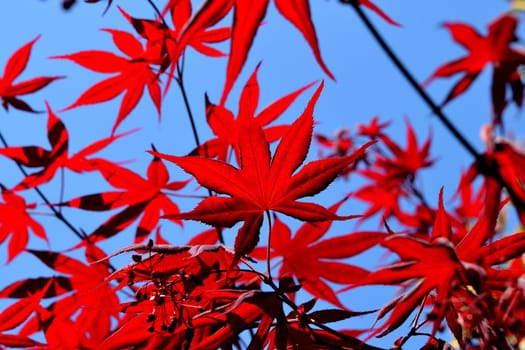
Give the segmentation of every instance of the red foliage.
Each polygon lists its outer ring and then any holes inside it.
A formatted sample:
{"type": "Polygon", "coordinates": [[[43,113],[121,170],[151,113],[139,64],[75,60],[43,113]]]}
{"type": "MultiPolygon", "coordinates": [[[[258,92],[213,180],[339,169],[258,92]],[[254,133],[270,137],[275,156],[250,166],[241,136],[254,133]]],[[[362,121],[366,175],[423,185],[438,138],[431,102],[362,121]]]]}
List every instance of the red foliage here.
{"type": "Polygon", "coordinates": [[[37,37],[14,52],[6,63],[2,77],[0,79],[0,95],[3,108],[7,111],[9,106],[24,111],[31,112],[35,112],[32,107],[22,100],[17,96],[33,93],[43,88],[52,82],[63,77],[55,76],[45,76],[33,78],[32,79],[16,83],[14,82],[26,68],[33,46],[40,37],[37,37]]]}
{"type": "MultiPolygon", "coordinates": [[[[400,349],[417,336],[424,349],[445,349],[449,344],[439,334],[448,328],[460,349],[513,349],[525,343],[525,232],[506,232],[506,204],[515,207],[517,219],[525,226],[525,155],[517,142],[485,132],[486,149],[462,175],[450,205],[442,190],[429,201],[420,180],[440,159],[432,155],[432,136],[420,143],[415,129],[407,119],[405,143],[397,140],[377,116],[353,128],[340,128],[333,138],[313,131],[321,117],[315,111],[325,84],[321,82],[301,114],[287,121],[286,113],[313,82],[258,108],[263,97],[258,64],[241,89],[237,110],[226,107],[270,6],[270,0],[203,0],[197,11],[190,0],[168,0],[159,8],[148,2],[157,16],[139,19],[118,8],[137,35],[117,29],[105,29],[122,55],[95,49],[52,57],[69,60],[94,72],[112,75],[86,89],[65,111],[123,97],[109,136],[93,140],[88,146],[70,156],[72,130],[56,115],[47,102],[47,145],[9,146],[0,133],[0,154],[16,163],[22,172],[12,188],[0,184],[0,244],[6,243],[8,265],[20,257],[50,271],[29,276],[17,276],[1,286],[0,299],[14,299],[0,313],[0,347],[43,349],[337,349],[374,350],[371,338],[394,334],[393,348],[400,349]],[[181,154],[168,148],[179,141],[174,138],[160,153],[152,144],[143,174],[102,154],[109,145],[139,130],[116,134],[117,129],[142,100],[146,88],[159,117],[172,80],[177,83],[197,142],[181,154]],[[221,97],[216,105],[203,90],[204,114],[193,117],[183,76],[188,47],[212,59],[225,56],[220,47],[228,39],[230,47],[221,97]],[[383,306],[369,302],[368,311],[357,311],[345,293],[377,285],[399,286],[399,293],[383,306]],[[71,196],[65,176],[101,176],[106,187],[92,191],[80,186],[71,196]],[[76,228],[73,213],[80,210],[94,212],[91,232],[76,228]],[[102,249],[112,237],[121,239],[133,229],[131,242],[108,256],[102,249]],[[346,320],[376,314],[376,323],[351,330],[346,320]],[[358,256],[386,252],[381,266],[364,266],[358,256]],[[212,136],[200,143],[195,121],[205,120],[212,136]],[[35,217],[40,213],[50,214],[67,228],[62,231],[35,217]],[[323,206],[320,193],[337,185],[332,207],[323,206]],[[170,162],[191,175],[191,179],[174,181],[170,162]],[[114,256],[131,252],[129,265],[114,267],[114,256]],[[313,138],[321,148],[318,160],[307,158],[313,138]],[[190,234],[177,246],[173,227],[190,234]],[[356,218],[359,225],[376,225],[376,229],[358,230],[347,220],[356,218]],[[47,242],[47,249],[34,249],[33,235],[47,242]],[[81,241],[72,246],[63,238],[71,232],[81,241]],[[337,214],[343,205],[352,205],[352,215],[337,214]],[[212,227],[204,230],[195,223],[182,225],[184,220],[199,221],[212,227]],[[52,201],[45,195],[59,183],[60,187],[52,201]],[[188,209],[194,196],[199,200],[194,209],[188,209]],[[144,243],[153,231],[156,238],[144,243]]],[[[493,124],[501,125],[509,87],[512,91],[511,101],[522,106],[524,50],[514,43],[520,17],[507,13],[491,23],[485,37],[465,23],[444,23],[454,39],[469,51],[466,56],[438,68],[427,81],[464,73],[443,104],[461,96],[489,63],[493,64],[491,91],[493,124]]],[[[0,82],[1,105],[25,112],[36,112],[19,97],[42,89],[61,76],[43,76],[15,83],[26,67],[36,38],[15,51],[7,60],[0,82]]],[[[275,9],[302,34],[324,74],[335,79],[323,58],[308,0],[274,0],[275,9]]],[[[399,25],[369,0],[346,0],[366,19],[359,6],[369,8],[390,24],[399,25]]],[[[76,1],[63,1],[65,9],[76,1]]]]}

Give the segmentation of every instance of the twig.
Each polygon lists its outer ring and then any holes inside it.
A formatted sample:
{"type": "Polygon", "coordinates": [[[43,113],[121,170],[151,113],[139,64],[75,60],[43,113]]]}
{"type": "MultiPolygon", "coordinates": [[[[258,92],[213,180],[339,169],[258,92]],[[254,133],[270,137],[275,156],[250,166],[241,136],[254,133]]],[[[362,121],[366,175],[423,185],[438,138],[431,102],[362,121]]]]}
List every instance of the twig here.
{"type": "MultiPolygon", "coordinates": [[[[32,187],[49,208],[51,209],[55,217],[65,224],[76,236],[82,240],[87,240],[88,236],[83,232],[74,227],[62,214],[59,210],[57,210],[43,192],[37,187],[32,187]]],[[[24,176],[28,177],[28,174],[21,164],[17,161],[14,161],[24,176]]],[[[4,147],[9,147],[8,143],[0,131],[0,141],[4,147]]]]}
{"type": "MultiPolygon", "coordinates": [[[[183,79],[183,72],[181,68],[177,64],[177,77],[174,77],[178,85],[181,92],[188,117],[191,125],[192,131],[197,149],[201,145],[196,126],[195,121],[189,102],[183,79]]],[[[222,234],[222,230],[217,227],[216,229],[219,240],[219,242],[223,244],[225,243],[224,238],[222,234]]],[[[210,197],[213,195],[212,191],[208,188],[208,193],[210,197]]]]}
{"type": "Polygon", "coordinates": [[[341,0],[341,2],[352,5],[356,12],[367,28],[376,40],[383,50],[400,72],[419,95],[443,124],[472,156],[477,160],[481,159],[482,157],[471,144],[451,122],[441,109],[424,90],[393,51],[369,19],[360,6],[358,1],[354,0],[341,0]]]}

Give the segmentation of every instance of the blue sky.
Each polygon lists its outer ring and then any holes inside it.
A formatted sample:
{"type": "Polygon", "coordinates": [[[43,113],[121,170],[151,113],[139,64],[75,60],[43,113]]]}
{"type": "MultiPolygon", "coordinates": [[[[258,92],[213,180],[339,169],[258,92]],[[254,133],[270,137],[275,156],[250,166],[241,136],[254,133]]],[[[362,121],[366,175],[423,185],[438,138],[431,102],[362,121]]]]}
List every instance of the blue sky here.
{"type": "MultiPolygon", "coordinates": [[[[436,203],[440,187],[445,186],[445,198],[450,198],[456,187],[460,169],[466,169],[472,160],[431,113],[383,53],[350,7],[333,0],[311,1],[313,18],[325,61],[336,77],[336,82],[329,80],[320,69],[300,33],[281,17],[273,6],[269,9],[265,24],[260,29],[249,58],[227,104],[231,109],[236,110],[239,90],[258,63],[262,62],[259,77],[261,88],[260,108],[277,98],[314,80],[325,79],[324,92],[316,107],[317,132],[329,134],[342,127],[355,128],[356,123],[366,123],[375,115],[393,122],[389,130],[396,139],[405,139],[405,117],[410,120],[422,141],[431,133],[434,140],[432,154],[439,162],[418,181],[429,201],[436,203]]],[[[86,88],[105,77],[67,61],[46,59],[47,57],[96,48],[116,52],[110,36],[99,28],[132,30],[115,6],[120,5],[130,14],[137,17],[152,17],[152,11],[145,0],[130,2],[116,0],[106,15],[102,15],[105,4],[88,5],[81,2],[71,11],[65,14],[60,8],[58,0],[5,1],[0,7],[0,68],[15,50],[38,35],[43,35],[35,46],[28,66],[20,79],[43,75],[66,75],[67,79],[55,82],[42,91],[25,99],[36,109],[42,109],[46,99],[55,111],[70,105],[86,88]]],[[[368,10],[368,15],[419,81],[426,79],[436,67],[465,53],[441,26],[444,21],[465,21],[485,33],[487,24],[508,9],[509,3],[503,0],[487,1],[475,7],[471,1],[375,0],[376,4],[403,26],[393,27],[368,10]]],[[[163,103],[163,115],[160,125],[150,100],[146,97],[118,130],[124,131],[141,126],[141,131],[114,145],[102,154],[114,160],[137,160],[129,166],[142,174],[150,158],[145,152],[153,142],[161,152],[180,154],[188,152],[194,145],[180,95],[174,85],[163,103]]],[[[204,91],[216,102],[221,96],[226,60],[203,57],[192,52],[188,54],[185,74],[186,86],[203,141],[211,135],[204,123],[204,91]]],[[[480,124],[490,121],[489,83],[491,69],[487,69],[463,96],[443,110],[478,150],[484,149],[479,137],[480,124]]],[[[75,152],[94,140],[109,135],[118,109],[118,103],[110,102],[59,113],[70,133],[70,150],[75,152]]],[[[32,115],[11,110],[0,112],[0,130],[12,145],[47,145],[45,129],[46,114],[32,115]]],[[[40,216],[40,220],[46,225],[51,244],[55,249],[64,249],[75,243],[76,238],[51,216],[40,216]]],[[[104,184],[97,176],[81,179],[67,173],[64,198],[99,191],[104,184]]],[[[21,256],[4,270],[0,279],[0,288],[21,275],[35,275],[34,261],[31,257],[21,256]]],[[[98,215],[65,209],[65,214],[79,227],[88,232],[96,228],[98,215]]],[[[0,158],[2,170],[0,182],[8,186],[16,184],[21,178],[15,165],[0,158]]],[[[352,183],[337,182],[321,199],[326,206],[337,201],[341,192],[356,190],[352,183]]],[[[457,78],[435,81],[427,90],[438,102],[442,100],[457,78]]],[[[389,300],[382,290],[347,296],[350,306],[363,307],[369,304],[368,295],[389,300]]],[[[182,243],[195,226],[189,223],[183,231],[178,227],[164,224],[165,236],[182,243]]],[[[505,122],[517,137],[521,137],[519,112],[513,106],[505,115],[505,122]]],[[[314,89],[304,94],[280,120],[287,122],[298,116],[314,89]]],[[[59,180],[42,187],[53,201],[58,201],[59,180]]],[[[132,238],[131,233],[104,247],[109,251],[130,243],[132,238]]],[[[362,209],[357,202],[344,207],[353,214],[362,209]]],[[[182,179],[188,177],[170,166],[173,178],[182,179]]],[[[0,246],[0,262],[5,261],[6,243],[0,246]]],[[[31,239],[30,246],[45,249],[41,241],[31,239]]],[[[29,200],[41,202],[34,194],[27,193],[29,200]]],[[[317,147],[311,147],[310,158],[315,159],[317,147]]],[[[336,228],[348,232],[353,228],[349,225],[336,228]]],[[[114,264],[127,264],[125,257],[114,264]]]]}

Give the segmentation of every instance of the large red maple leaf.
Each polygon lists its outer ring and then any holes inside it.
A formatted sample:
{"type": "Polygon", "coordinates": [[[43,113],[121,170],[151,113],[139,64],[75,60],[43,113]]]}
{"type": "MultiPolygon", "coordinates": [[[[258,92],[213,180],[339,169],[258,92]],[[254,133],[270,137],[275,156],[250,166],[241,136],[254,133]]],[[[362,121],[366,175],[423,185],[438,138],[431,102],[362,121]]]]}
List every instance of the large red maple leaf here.
{"type": "Polygon", "coordinates": [[[525,63],[525,52],[512,47],[511,44],[514,40],[518,21],[516,17],[508,13],[499,17],[489,25],[487,35],[483,36],[472,27],[464,23],[448,22],[443,25],[450,31],[454,40],[463,46],[469,51],[467,55],[439,67],[427,80],[423,85],[427,85],[436,78],[449,77],[462,72],[464,76],[458,81],[449,93],[443,103],[445,104],[466,91],[483,70],[489,62],[493,64],[491,92],[495,124],[501,124],[501,115],[507,103],[506,98],[506,87],[511,86],[513,93],[512,99],[518,106],[522,105],[524,87],[518,70],[518,66],[525,63]]]}
{"type": "Polygon", "coordinates": [[[259,239],[259,231],[263,221],[264,213],[268,211],[276,211],[306,221],[318,221],[347,219],[351,216],[340,216],[315,203],[298,201],[299,198],[315,195],[326,188],[338,175],[342,170],[362,156],[369,143],[352,154],[345,157],[312,161],[299,170],[306,157],[312,136],[313,122],[313,110],[322,88],[321,84],[303,113],[290,127],[279,143],[273,157],[271,157],[269,144],[260,125],[250,117],[242,121],[244,132],[239,135],[239,152],[238,157],[241,161],[240,169],[224,162],[197,156],[180,157],[155,153],[160,157],[175,163],[185,171],[194,176],[201,185],[217,193],[228,195],[230,197],[212,196],[204,199],[190,212],[168,216],[172,218],[196,220],[219,227],[231,227],[238,222],[245,221],[240,229],[235,241],[236,258],[238,258],[252,251],[259,239]]]}
{"type": "Polygon", "coordinates": [[[10,105],[16,109],[31,112],[36,112],[25,102],[17,96],[33,93],[43,88],[53,81],[64,77],[56,76],[46,76],[38,77],[16,83],[13,83],[25,69],[27,65],[31,52],[33,46],[40,36],[34,39],[20,48],[11,56],[7,62],[2,76],[0,76],[0,98],[2,102],[2,106],[6,111],[10,105]]]}

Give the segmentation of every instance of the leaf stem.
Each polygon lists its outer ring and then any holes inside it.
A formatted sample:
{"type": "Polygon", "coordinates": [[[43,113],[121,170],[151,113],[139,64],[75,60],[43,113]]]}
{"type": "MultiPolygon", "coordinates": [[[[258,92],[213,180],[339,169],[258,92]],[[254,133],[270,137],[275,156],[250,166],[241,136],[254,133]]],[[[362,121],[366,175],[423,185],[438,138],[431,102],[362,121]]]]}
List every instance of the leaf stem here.
{"type": "Polygon", "coordinates": [[[352,5],[358,15],[367,28],[386,54],[404,77],[424,101],[443,124],[445,127],[458,141],[476,160],[481,159],[482,156],[452,123],[442,110],[425,91],[393,51],[369,19],[360,6],[358,0],[341,0],[341,2],[352,5]]]}
{"type": "Polygon", "coordinates": [[[191,126],[194,139],[198,148],[201,145],[197,130],[193,114],[190,106],[189,101],[186,90],[184,85],[182,69],[177,65],[177,71],[178,75],[175,79],[180,89],[181,93],[191,126]]]}
{"type": "Polygon", "coordinates": [[[267,244],[266,261],[267,271],[266,275],[269,280],[272,280],[271,271],[271,243],[272,225],[270,212],[267,209],[266,214],[268,221],[268,240],[267,244]]]}

